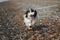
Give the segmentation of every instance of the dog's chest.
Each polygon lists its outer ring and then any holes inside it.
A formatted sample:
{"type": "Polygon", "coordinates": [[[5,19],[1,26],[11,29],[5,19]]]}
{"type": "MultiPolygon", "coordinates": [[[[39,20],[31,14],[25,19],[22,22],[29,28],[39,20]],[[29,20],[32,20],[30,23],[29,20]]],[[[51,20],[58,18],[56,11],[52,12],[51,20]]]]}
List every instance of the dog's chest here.
{"type": "Polygon", "coordinates": [[[24,16],[24,21],[26,25],[26,26],[30,26],[35,24],[36,20],[35,19],[31,20],[25,17],[24,16]]]}
{"type": "Polygon", "coordinates": [[[23,20],[27,23],[31,23],[32,24],[36,21],[34,20],[35,19],[31,20],[27,18],[26,18],[23,20]]]}

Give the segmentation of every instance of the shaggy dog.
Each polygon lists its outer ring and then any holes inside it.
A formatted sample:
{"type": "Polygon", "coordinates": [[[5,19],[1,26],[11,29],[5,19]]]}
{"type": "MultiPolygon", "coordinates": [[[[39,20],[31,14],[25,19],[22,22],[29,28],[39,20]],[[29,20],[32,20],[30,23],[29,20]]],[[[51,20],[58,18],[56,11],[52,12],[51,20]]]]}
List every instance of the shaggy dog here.
{"type": "Polygon", "coordinates": [[[26,11],[24,17],[23,15],[25,25],[30,29],[34,24],[35,26],[35,22],[36,23],[38,19],[37,15],[37,11],[33,9],[30,9],[26,11]]]}

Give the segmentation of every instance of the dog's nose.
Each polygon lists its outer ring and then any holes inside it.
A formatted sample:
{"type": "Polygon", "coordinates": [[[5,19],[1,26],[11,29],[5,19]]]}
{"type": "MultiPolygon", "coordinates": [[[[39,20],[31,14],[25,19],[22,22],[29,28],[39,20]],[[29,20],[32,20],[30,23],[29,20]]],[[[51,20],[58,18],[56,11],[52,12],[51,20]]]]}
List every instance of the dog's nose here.
{"type": "Polygon", "coordinates": [[[32,28],[32,26],[29,27],[32,28]]]}

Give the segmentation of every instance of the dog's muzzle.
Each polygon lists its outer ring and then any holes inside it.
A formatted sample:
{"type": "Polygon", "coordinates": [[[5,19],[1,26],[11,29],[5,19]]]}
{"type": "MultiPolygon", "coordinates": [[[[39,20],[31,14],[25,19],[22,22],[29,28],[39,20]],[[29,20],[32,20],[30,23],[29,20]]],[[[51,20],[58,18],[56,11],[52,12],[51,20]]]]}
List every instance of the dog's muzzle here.
{"type": "Polygon", "coordinates": [[[30,19],[34,19],[34,16],[32,15],[30,15],[30,19]]]}

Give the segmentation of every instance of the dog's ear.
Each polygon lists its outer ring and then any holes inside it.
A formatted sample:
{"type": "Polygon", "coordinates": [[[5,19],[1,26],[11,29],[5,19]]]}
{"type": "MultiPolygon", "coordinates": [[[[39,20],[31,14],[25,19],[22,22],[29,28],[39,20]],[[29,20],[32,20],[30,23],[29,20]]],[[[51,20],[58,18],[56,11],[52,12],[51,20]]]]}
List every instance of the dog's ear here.
{"type": "Polygon", "coordinates": [[[29,13],[29,10],[28,10],[24,13],[27,14],[29,13]]]}
{"type": "Polygon", "coordinates": [[[35,9],[34,17],[38,16],[37,15],[37,11],[35,9]]]}
{"type": "Polygon", "coordinates": [[[31,12],[35,12],[34,11],[31,7],[31,12]]]}
{"type": "Polygon", "coordinates": [[[28,10],[25,12],[26,16],[27,18],[28,16],[29,10],[28,10]]]}

